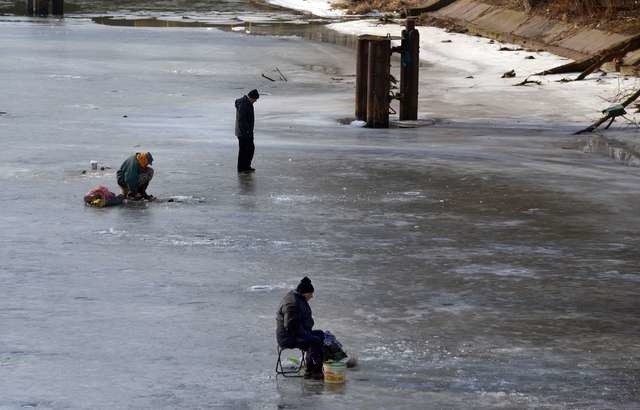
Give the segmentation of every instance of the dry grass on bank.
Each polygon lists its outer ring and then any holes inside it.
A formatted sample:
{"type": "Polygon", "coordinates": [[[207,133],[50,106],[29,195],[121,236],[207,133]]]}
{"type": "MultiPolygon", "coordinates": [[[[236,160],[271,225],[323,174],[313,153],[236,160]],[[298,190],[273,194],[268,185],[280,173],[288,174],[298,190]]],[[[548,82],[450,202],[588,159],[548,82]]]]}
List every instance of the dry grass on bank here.
{"type": "Polygon", "coordinates": [[[631,34],[640,33],[640,0],[480,0],[486,3],[521,10],[525,10],[533,14],[537,14],[570,23],[581,25],[597,27],[604,30],[631,34]]]}
{"type": "Polygon", "coordinates": [[[420,0],[345,0],[342,6],[348,10],[352,14],[365,14],[373,11],[388,12],[393,12],[400,11],[406,8],[417,6],[425,2],[420,0]]]}
{"type": "MultiPolygon", "coordinates": [[[[483,2],[508,8],[525,11],[570,23],[598,28],[611,31],[630,34],[640,33],[640,0],[479,0],[483,2]]],[[[389,12],[398,12],[404,9],[424,4],[425,0],[344,0],[343,7],[353,14],[365,14],[372,11],[389,12]]]]}

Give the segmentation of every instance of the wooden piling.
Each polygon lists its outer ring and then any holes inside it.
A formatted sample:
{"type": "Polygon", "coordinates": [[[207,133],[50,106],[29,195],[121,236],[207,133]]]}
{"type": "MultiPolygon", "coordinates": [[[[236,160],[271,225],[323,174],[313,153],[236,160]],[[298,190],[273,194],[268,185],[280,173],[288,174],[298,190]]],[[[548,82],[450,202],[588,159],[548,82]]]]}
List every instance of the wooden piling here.
{"type": "Polygon", "coordinates": [[[419,32],[415,27],[415,18],[408,18],[406,22],[406,28],[402,32],[402,44],[400,87],[400,101],[399,120],[417,120],[418,112],[419,76],[420,59],[419,61],[420,39],[419,32]]]}
{"type": "Polygon", "coordinates": [[[63,16],[64,12],[64,0],[52,0],[52,14],[56,16],[63,16]]]}
{"type": "Polygon", "coordinates": [[[34,14],[34,0],[25,0],[25,15],[29,16],[33,16],[34,14]]]}
{"type": "Polygon", "coordinates": [[[367,88],[367,126],[371,128],[389,128],[389,110],[390,100],[389,96],[390,88],[390,68],[391,42],[389,38],[381,37],[370,40],[369,45],[367,88]]]}
{"type": "Polygon", "coordinates": [[[366,121],[367,117],[367,97],[368,67],[369,45],[369,38],[366,36],[361,36],[358,38],[357,49],[356,80],[355,111],[356,120],[366,121]]]}
{"type": "Polygon", "coordinates": [[[49,0],[33,0],[34,2],[34,15],[38,16],[45,17],[49,15],[49,0]]]}

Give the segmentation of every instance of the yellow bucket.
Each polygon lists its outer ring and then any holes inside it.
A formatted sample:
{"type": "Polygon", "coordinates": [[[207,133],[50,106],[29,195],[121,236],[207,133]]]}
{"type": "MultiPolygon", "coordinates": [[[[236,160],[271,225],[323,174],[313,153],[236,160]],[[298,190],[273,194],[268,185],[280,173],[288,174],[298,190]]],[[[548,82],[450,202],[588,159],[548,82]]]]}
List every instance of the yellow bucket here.
{"type": "Polygon", "coordinates": [[[323,364],[324,380],[327,383],[341,384],[346,382],[346,364],[342,362],[326,362],[323,364]]]}

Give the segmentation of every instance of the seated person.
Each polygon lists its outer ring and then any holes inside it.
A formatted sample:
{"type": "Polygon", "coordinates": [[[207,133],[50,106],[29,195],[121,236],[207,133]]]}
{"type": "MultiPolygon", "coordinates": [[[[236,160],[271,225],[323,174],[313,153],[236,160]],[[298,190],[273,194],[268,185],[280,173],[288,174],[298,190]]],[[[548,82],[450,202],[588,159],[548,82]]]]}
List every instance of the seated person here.
{"type": "Polygon", "coordinates": [[[154,197],[147,194],[146,190],[154,174],[154,170],[150,166],[154,160],[150,152],[146,152],[136,153],[125,160],[117,172],[117,183],[121,188],[124,196],[136,199],[145,199],[150,200],[154,197]]]}
{"type": "Polygon", "coordinates": [[[278,345],[282,348],[299,348],[305,351],[306,364],[305,379],[323,380],[323,348],[324,332],[320,330],[313,330],[314,322],[311,309],[308,302],[313,296],[314,290],[311,281],[308,277],[304,277],[295,289],[285,295],[277,312],[277,328],[276,333],[278,345]]]}

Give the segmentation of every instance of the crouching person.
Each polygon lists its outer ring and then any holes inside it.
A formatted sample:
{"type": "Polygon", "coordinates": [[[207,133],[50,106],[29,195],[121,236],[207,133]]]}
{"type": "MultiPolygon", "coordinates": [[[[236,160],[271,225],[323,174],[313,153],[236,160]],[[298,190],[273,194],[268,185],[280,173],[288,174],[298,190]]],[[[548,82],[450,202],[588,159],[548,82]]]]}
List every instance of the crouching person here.
{"type": "Polygon", "coordinates": [[[311,281],[308,277],[304,277],[295,289],[285,295],[277,312],[277,328],[276,333],[278,345],[282,348],[299,348],[305,351],[306,363],[306,371],[304,377],[308,379],[323,380],[323,348],[324,332],[320,330],[313,330],[314,322],[311,309],[308,302],[313,296],[314,290],[311,281]]]}
{"type": "Polygon", "coordinates": [[[151,200],[155,198],[147,194],[146,190],[154,175],[154,171],[151,167],[153,160],[151,153],[147,152],[136,153],[125,160],[117,172],[117,183],[121,188],[124,196],[136,199],[144,199],[151,200]]]}

